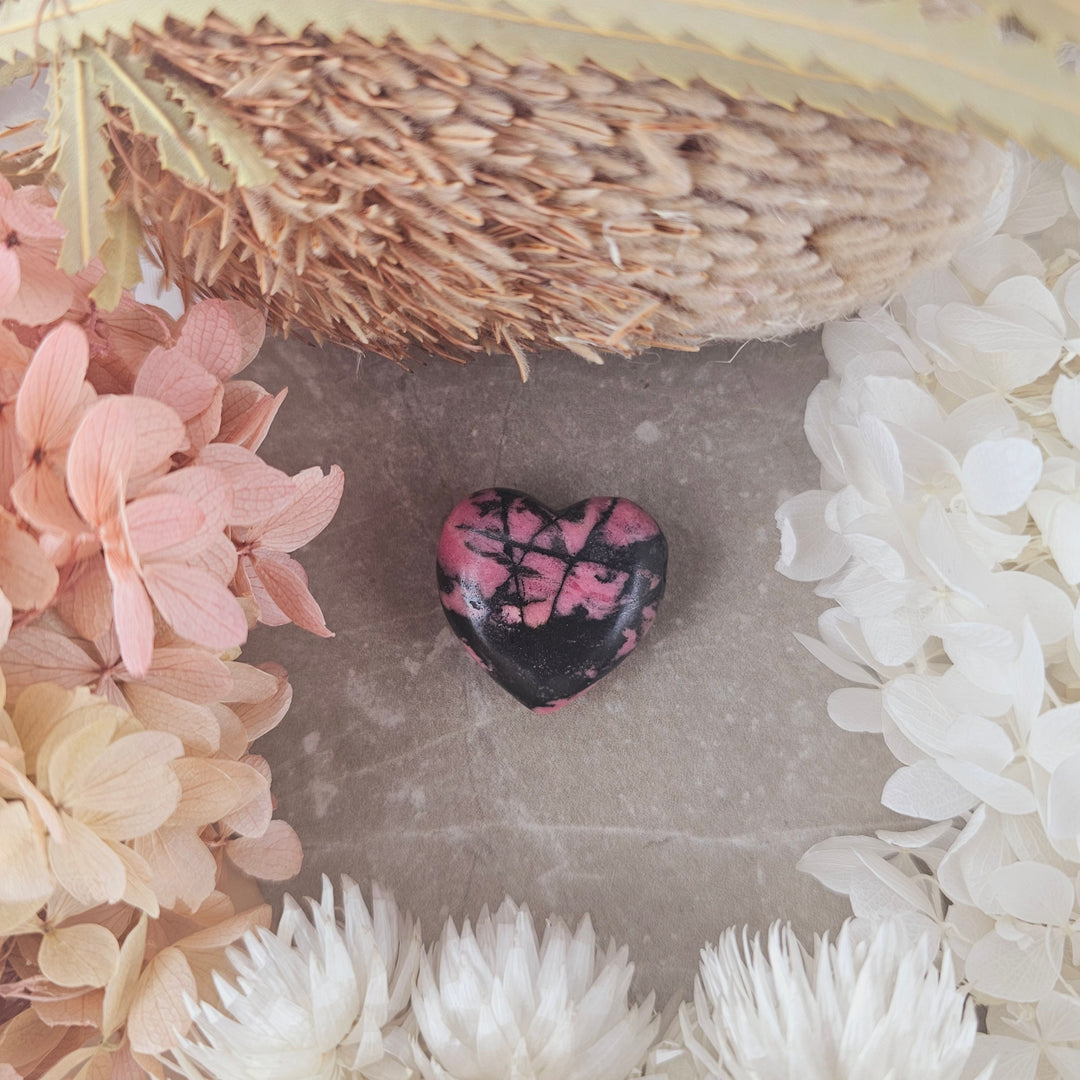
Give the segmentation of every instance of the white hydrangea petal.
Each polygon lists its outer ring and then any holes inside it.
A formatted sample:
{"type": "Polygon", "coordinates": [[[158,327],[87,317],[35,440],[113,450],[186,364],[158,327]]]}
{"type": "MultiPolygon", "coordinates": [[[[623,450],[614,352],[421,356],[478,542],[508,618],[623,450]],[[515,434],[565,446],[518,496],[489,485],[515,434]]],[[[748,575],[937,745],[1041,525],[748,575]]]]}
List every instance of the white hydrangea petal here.
{"type": "Polygon", "coordinates": [[[1030,431],[1000,394],[983,392],[981,388],[978,395],[962,402],[950,412],[945,424],[949,450],[961,458],[970,447],[981,441],[1012,436],[1023,437],[1030,435],[1030,431]]]}
{"type": "Polygon", "coordinates": [[[1056,1069],[1061,1080],[1080,1080],[1080,1047],[1048,1046],[1045,1051],[1045,1056],[1052,1067],[1056,1069]]]}
{"type": "Polygon", "coordinates": [[[874,689],[858,687],[845,687],[835,691],[828,697],[827,708],[828,714],[836,725],[845,731],[882,733],[882,702],[880,692],[874,689]]]}
{"type": "Polygon", "coordinates": [[[876,830],[876,835],[891,847],[903,849],[918,849],[936,847],[938,841],[945,837],[954,837],[959,832],[948,821],[935,823],[919,828],[900,831],[881,829],[876,830]]]}
{"type": "Polygon", "coordinates": [[[1031,441],[1015,438],[979,442],[966,453],[962,466],[962,480],[965,494],[972,508],[978,512],[991,515],[1005,514],[1022,506],[1038,482],[1041,475],[1043,462],[1042,454],[1031,441]]]}
{"type": "Polygon", "coordinates": [[[875,837],[861,836],[834,836],[815,844],[802,856],[797,865],[797,869],[813,875],[827,888],[837,893],[846,894],[850,892],[852,880],[866,873],[865,865],[859,857],[859,852],[871,856],[883,856],[891,853],[890,845],[875,837]]]}
{"type": "Polygon", "coordinates": [[[1006,814],[1023,814],[1036,812],[1037,803],[1031,789],[1017,781],[994,773],[972,762],[948,758],[940,758],[937,763],[941,770],[988,805],[1006,814]]]}
{"type": "Polygon", "coordinates": [[[896,427],[891,431],[900,454],[905,476],[914,482],[908,485],[908,504],[921,492],[950,496],[959,489],[960,466],[953,452],[942,442],[907,428],[896,427]]]}
{"type": "Polygon", "coordinates": [[[860,411],[871,415],[879,421],[890,425],[890,432],[896,426],[935,439],[943,432],[946,414],[941,404],[926,389],[911,379],[909,369],[903,377],[872,375],[860,379],[858,383],[858,398],[860,411]]]}
{"type": "Polygon", "coordinates": [[[937,500],[930,500],[919,520],[916,531],[920,553],[944,585],[954,592],[970,600],[980,607],[984,605],[981,595],[987,584],[988,575],[978,565],[970,549],[960,541],[951,525],[944,509],[937,500]]]}
{"type": "Polygon", "coordinates": [[[1051,776],[1047,794],[1047,830],[1052,837],[1080,837],[1080,752],[1066,759],[1058,765],[1051,776]]]}
{"type": "Polygon", "coordinates": [[[858,428],[864,442],[869,461],[878,479],[888,494],[897,499],[902,499],[904,492],[904,471],[899,447],[888,426],[877,417],[868,413],[862,413],[859,417],[858,428]]]}
{"type": "Polygon", "coordinates": [[[1016,750],[1013,741],[1002,727],[990,720],[976,716],[969,715],[959,717],[951,726],[945,738],[945,750],[949,757],[974,764],[992,773],[999,773],[1014,760],[1016,750]]]}
{"type": "Polygon", "coordinates": [[[1029,509],[1039,526],[1043,539],[1066,583],[1073,585],[1080,583],[1080,504],[1075,499],[1050,491],[1035,491],[1028,500],[1029,509]]]}
{"type": "Polygon", "coordinates": [[[982,599],[996,619],[1019,634],[1025,622],[1030,621],[1039,642],[1045,647],[1060,641],[1072,631],[1074,605],[1064,591],[1052,582],[1035,574],[1018,571],[1005,571],[988,575],[983,586],[982,599]]]}
{"type": "Polygon", "coordinates": [[[1074,215],[1080,218],[1080,172],[1074,166],[1066,165],[1063,171],[1063,181],[1068,200],[1074,215]]]}
{"type": "Polygon", "coordinates": [[[1065,326],[1059,309],[1049,289],[1036,276],[1023,275],[1003,281],[994,288],[982,306],[953,303],[944,305],[935,317],[938,330],[945,338],[962,346],[955,356],[968,374],[975,374],[997,390],[1006,391],[1031,383],[1047,372],[1057,362],[1064,344],[1065,326]],[[969,356],[963,352],[963,346],[972,351],[969,356]]]}
{"type": "MultiPolygon", "coordinates": [[[[854,558],[870,567],[886,580],[895,582],[902,581],[906,576],[907,567],[904,557],[895,546],[883,537],[849,529],[844,530],[843,541],[848,553],[854,558]]],[[[859,520],[863,528],[875,523],[864,518],[859,520]]]]}
{"type": "Polygon", "coordinates": [[[1017,635],[1012,631],[990,623],[966,622],[954,622],[941,629],[941,635],[944,649],[957,670],[970,682],[984,691],[1013,698],[1016,686],[1017,635]]]}
{"type": "Polygon", "coordinates": [[[1013,532],[1002,520],[978,516],[969,506],[965,512],[952,514],[952,523],[958,538],[978,556],[983,567],[989,570],[1003,563],[1016,562],[1032,539],[1029,535],[1013,532]]]}
{"type": "Polygon", "coordinates": [[[1076,754],[1080,754],[1080,703],[1073,703],[1043,712],[1033,721],[1028,739],[1028,752],[1031,758],[1050,772],[1057,768],[1066,760],[1076,754]]]}
{"type": "Polygon", "coordinates": [[[995,903],[1005,913],[1023,921],[1036,924],[1063,925],[1068,922],[1076,899],[1074,884],[1060,869],[1036,862],[1025,860],[999,867],[989,875],[987,885],[995,903]]]}
{"type": "Polygon", "coordinates": [[[1035,1002],[1053,989],[1058,979],[1064,952],[1063,939],[1060,934],[1048,933],[1015,940],[1006,940],[995,931],[985,936],[974,944],[965,959],[965,974],[972,988],[993,998],[1022,1002],[1035,1002]]]}
{"type": "Polygon", "coordinates": [[[977,244],[999,232],[1007,217],[1012,204],[1019,176],[1025,176],[1029,167],[1028,155],[1013,144],[1001,150],[1001,169],[988,203],[983,211],[979,221],[970,234],[970,243],[977,244]]]}
{"type": "MultiPolygon", "coordinates": [[[[1080,379],[1062,373],[1055,382],[1051,398],[1052,411],[1062,435],[1075,447],[1080,447],[1080,379]]],[[[1080,275],[1075,280],[1080,288],[1080,275]]]]}
{"type": "Polygon", "coordinates": [[[990,874],[1001,866],[1008,854],[999,815],[984,804],[977,807],[938,867],[937,874],[940,884],[952,901],[974,907],[988,903],[990,874]]]}
{"type": "Polygon", "coordinates": [[[1024,154],[1018,162],[1009,212],[1003,224],[1003,230],[1016,235],[1040,232],[1054,224],[1066,213],[1067,205],[1065,192],[1062,182],[1062,167],[1059,161],[1043,161],[1024,154]]]}
{"type": "Polygon", "coordinates": [[[1036,1012],[1041,1033],[1046,1040],[1056,1043],[1073,1042],[1080,1042],[1080,998],[1072,997],[1059,993],[1052,993],[1038,1002],[1036,1012]]]}
{"type": "Polygon", "coordinates": [[[885,615],[872,615],[862,618],[861,623],[866,642],[874,659],[884,667],[898,667],[911,661],[929,638],[930,633],[919,621],[915,612],[909,607],[902,606],[885,615]]]}
{"type": "Polygon", "coordinates": [[[948,733],[956,718],[952,711],[946,707],[933,691],[933,685],[923,677],[915,675],[901,675],[884,689],[881,696],[882,706],[908,739],[928,754],[943,754],[948,752],[948,733]]]}
{"type": "Polygon", "coordinates": [[[894,581],[886,579],[872,567],[856,563],[830,580],[823,583],[816,589],[817,595],[836,600],[848,613],[860,619],[870,616],[889,614],[906,605],[915,590],[907,581],[894,581]]]}
{"type": "Polygon", "coordinates": [[[881,799],[884,806],[906,816],[936,821],[945,820],[971,809],[978,800],[976,795],[949,775],[935,762],[927,760],[903,767],[894,772],[884,786],[881,799]]]}
{"type": "Polygon", "coordinates": [[[988,1080],[1036,1080],[1041,1056],[1039,1045],[1009,1036],[979,1034],[962,1080],[983,1080],[985,1070],[991,1070],[988,1080]]]}
{"type": "Polygon", "coordinates": [[[804,413],[804,433],[814,455],[821,464],[823,476],[822,487],[830,486],[825,477],[838,487],[845,483],[843,464],[833,439],[833,415],[840,389],[833,381],[825,380],[817,385],[808,397],[804,413]]]}
{"type": "Polygon", "coordinates": [[[988,293],[999,283],[1011,277],[1022,275],[1040,276],[1043,271],[1043,260],[1033,248],[1016,237],[997,235],[980,242],[965,246],[954,258],[954,264],[960,276],[969,284],[981,292],[988,293]]]}
{"type": "Polygon", "coordinates": [[[825,510],[834,493],[823,491],[808,491],[786,501],[776,512],[776,522],[781,534],[781,554],[775,568],[787,577],[799,581],[816,581],[830,576],[842,568],[849,558],[848,550],[843,538],[827,528],[825,522],[825,510]]]}
{"type": "Polygon", "coordinates": [[[868,686],[879,686],[878,681],[864,668],[853,661],[841,656],[822,641],[797,632],[792,635],[813,657],[836,674],[849,681],[868,686]]]}
{"type": "Polygon", "coordinates": [[[823,327],[821,341],[823,351],[829,362],[830,370],[839,375],[843,375],[849,363],[867,354],[889,350],[893,342],[863,318],[829,322],[823,327]]]}
{"type": "Polygon", "coordinates": [[[851,893],[852,910],[858,916],[880,919],[910,911],[914,911],[936,921],[937,914],[924,890],[903,872],[884,859],[857,852],[857,857],[869,873],[852,878],[851,893]]]}

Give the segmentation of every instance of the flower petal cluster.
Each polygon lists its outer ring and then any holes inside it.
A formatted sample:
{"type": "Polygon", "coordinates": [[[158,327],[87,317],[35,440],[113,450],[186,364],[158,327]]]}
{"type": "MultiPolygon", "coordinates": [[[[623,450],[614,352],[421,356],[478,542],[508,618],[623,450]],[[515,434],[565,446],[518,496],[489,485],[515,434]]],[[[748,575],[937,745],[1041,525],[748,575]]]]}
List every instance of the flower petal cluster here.
{"type": "Polygon", "coordinates": [[[789,927],[774,923],[764,943],[732,928],[723,934],[717,946],[704,948],[692,1006],[684,1003],[667,1042],[652,1052],[652,1067],[702,1080],[774,1080],[796,1076],[811,1080],[958,1080],[969,1062],[976,1034],[976,1012],[956,985],[949,954],[935,967],[936,944],[925,938],[912,943],[901,925],[884,921],[865,938],[848,921],[832,943],[826,938],[815,940],[813,952],[805,951],[789,927]]]}
{"type": "MultiPolygon", "coordinates": [[[[800,865],[849,898],[856,916],[875,920],[887,915],[951,948],[964,985],[988,1011],[994,1039],[1033,1040],[1018,1060],[1040,1062],[1080,1056],[1080,1031],[1057,1021],[1059,1003],[1080,993],[1080,485],[1080,255],[1054,238],[1080,235],[1076,172],[1057,162],[1037,163],[1015,150],[985,222],[949,266],[923,275],[886,307],[825,328],[823,342],[831,373],[807,401],[806,434],[822,468],[820,489],[795,496],[778,509],[782,574],[817,583],[818,594],[835,602],[819,619],[819,639],[801,638],[813,654],[853,684],[830,695],[828,713],[845,730],[880,734],[900,763],[881,794],[884,806],[922,822],[914,831],[830,839],[809,851],[800,865]],[[1051,1056],[1039,1017],[1046,1017],[1059,1047],[1051,1056]]],[[[1003,1062],[995,1076],[1015,1076],[1003,1062]]]]}
{"type": "Polygon", "coordinates": [[[413,1007],[425,1049],[416,1056],[424,1080],[557,1080],[625,1080],[642,1064],[660,1023],[653,1016],[653,997],[634,1007],[627,1002],[633,971],[626,948],[600,948],[587,915],[573,933],[560,919],[549,919],[540,942],[530,911],[507,899],[493,916],[484,908],[474,930],[467,920],[460,931],[449,920],[440,939],[421,963],[413,1007]]]}
{"type": "Polygon", "coordinates": [[[220,1009],[204,1001],[193,1007],[194,1029],[171,1051],[176,1067],[192,1080],[246,1080],[253,1075],[300,1080],[340,1080],[348,1076],[372,1080],[407,1080],[412,1074],[410,1032],[403,1026],[422,953],[419,927],[400,913],[391,894],[375,885],[370,913],[356,884],[346,877],[341,881],[342,921],[336,917],[333,886],[324,876],[321,901],[311,901],[309,916],[287,895],[276,932],[263,929],[246,933],[239,948],[227,951],[233,975],[214,974],[220,1009]]]}
{"type": "Polygon", "coordinates": [[[355,1077],[377,1080],[625,1080],[639,1075],[659,1026],[650,998],[636,1007],[627,1002],[633,971],[626,948],[599,948],[587,915],[573,933],[560,919],[549,920],[541,942],[530,912],[507,899],[493,916],[485,907],[474,927],[447,922],[439,941],[425,953],[417,924],[401,914],[388,891],[374,885],[370,914],[355,883],[343,877],[339,917],[331,884],[324,877],[321,901],[309,901],[309,915],[287,895],[278,930],[253,930],[227,956],[232,971],[220,970],[213,978],[217,1001],[190,1001],[194,1025],[161,1059],[189,1080],[245,1080],[255,1074],[268,1080],[343,1080],[355,1077]]]}
{"type": "Polygon", "coordinates": [[[191,1023],[182,995],[214,1000],[211,974],[232,942],[270,919],[255,880],[286,880],[298,871],[302,857],[296,832],[274,816],[270,769],[251,744],[281,721],[292,699],[286,673],[278,666],[239,663],[238,648],[257,619],[276,626],[294,617],[316,633],[329,634],[299,564],[288,556],[289,601],[285,606],[254,594],[240,562],[251,563],[253,529],[273,551],[293,551],[326,527],[342,495],[341,469],[307,470],[294,478],[261,461],[256,452],[284,398],[238,378],[263,341],[263,317],[238,303],[210,300],[192,306],[178,322],[125,293],[113,312],[101,312],[90,299],[101,265],[71,276],[55,268],[63,230],[54,223],[52,195],[33,184],[14,189],[0,178],[0,1003],[0,1075],[5,1080],[161,1076],[155,1055],[173,1045],[191,1023]]]}

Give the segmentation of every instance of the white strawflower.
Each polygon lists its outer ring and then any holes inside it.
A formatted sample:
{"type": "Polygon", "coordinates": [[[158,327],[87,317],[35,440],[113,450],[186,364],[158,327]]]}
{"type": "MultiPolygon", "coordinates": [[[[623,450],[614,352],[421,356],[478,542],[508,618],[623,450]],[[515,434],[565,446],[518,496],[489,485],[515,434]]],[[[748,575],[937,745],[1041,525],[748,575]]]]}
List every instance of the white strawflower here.
{"type": "Polygon", "coordinates": [[[946,952],[939,971],[934,964],[935,949],[924,939],[913,946],[901,926],[885,921],[869,939],[859,937],[845,924],[833,944],[817,938],[813,955],[804,951],[789,926],[772,925],[765,949],[758,935],[751,941],[729,928],[716,947],[704,949],[693,1009],[684,1005],[680,1015],[683,1037],[701,1078],[744,1080],[958,1080],[973,1049],[977,1017],[956,986],[950,957],[946,952]]]}
{"type": "Polygon", "coordinates": [[[321,901],[309,900],[310,918],[289,895],[275,934],[262,928],[243,937],[244,951],[233,949],[227,953],[235,981],[217,972],[214,981],[224,1012],[206,1002],[192,1005],[193,1031],[173,1052],[176,1064],[190,1080],[340,1080],[357,1076],[370,1080],[404,1080],[412,1074],[405,1062],[411,1055],[409,1032],[403,1026],[422,951],[419,927],[399,912],[392,895],[375,884],[370,915],[357,885],[347,877],[342,879],[343,926],[336,918],[333,887],[325,876],[321,901]]]}
{"type": "Polygon", "coordinates": [[[473,931],[467,920],[459,934],[452,920],[448,921],[440,941],[422,961],[412,1005],[427,1053],[417,1054],[417,1064],[427,1080],[625,1080],[641,1065],[660,1024],[653,1017],[653,995],[641,1005],[630,1007],[627,999],[633,973],[626,947],[598,949],[590,919],[586,916],[573,934],[560,919],[549,920],[540,944],[529,909],[506,900],[493,917],[484,908],[473,931]]]}

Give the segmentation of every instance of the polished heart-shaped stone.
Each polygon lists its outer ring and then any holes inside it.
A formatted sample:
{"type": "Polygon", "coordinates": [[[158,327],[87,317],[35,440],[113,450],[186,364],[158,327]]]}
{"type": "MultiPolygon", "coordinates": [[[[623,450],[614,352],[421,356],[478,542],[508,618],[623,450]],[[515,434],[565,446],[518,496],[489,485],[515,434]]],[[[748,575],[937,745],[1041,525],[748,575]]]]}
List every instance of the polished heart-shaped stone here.
{"type": "Polygon", "coordinates": [[[437,581],[442,604],[453,631],[492,677],[518,700],[537,712],[557,709],[611,671],[635,648],[652,624],[665,587],[667,541],[654,519],[633,501],[614,497],[594,497],[557,513],[517,490],[494,488],[474,493],[454,507],[442,528],[437,559],[437,581]]]}

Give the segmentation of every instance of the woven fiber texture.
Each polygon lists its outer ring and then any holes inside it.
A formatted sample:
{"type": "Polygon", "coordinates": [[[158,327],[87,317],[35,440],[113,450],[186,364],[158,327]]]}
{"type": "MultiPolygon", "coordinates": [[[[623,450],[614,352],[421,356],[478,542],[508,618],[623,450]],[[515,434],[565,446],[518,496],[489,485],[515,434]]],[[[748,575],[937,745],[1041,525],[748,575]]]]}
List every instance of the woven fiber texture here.
{"type": "Polygon", "coordinates": [[[353,35],[334,42],[311,33],[296,41],[264,25],[248,36],[216,18],[198,30],[174,23],[166,35],[138,37],[161,71],[197,79],[252,133],[280,171],[270,187],[214,194],[161,172],[152,149],[117,115],[110,134],[127,162],[121,195],[153,223],[168,275],[191,293],[209,292],[267,305],[273,325],[399,358],[418,348],[460,360],[483,350],[516,355],[543,348],[568,348],[592,360],[655,346],[690,351],[711,340],[783,336],[884,299],[922,266],[944,260],[984,207],[1000,168],[1000,155],[973,136],[862,118],[839,118],[803,105],[791,110],[756,100],[736,100],[703,84],[682,88],[649,76],[626,82],[590,65],[569,73],[539,61],[510,65],[479,49],[462,56],[438,43],[421,52],[393,39],[380,46],[353,35]]]}

